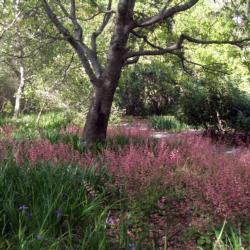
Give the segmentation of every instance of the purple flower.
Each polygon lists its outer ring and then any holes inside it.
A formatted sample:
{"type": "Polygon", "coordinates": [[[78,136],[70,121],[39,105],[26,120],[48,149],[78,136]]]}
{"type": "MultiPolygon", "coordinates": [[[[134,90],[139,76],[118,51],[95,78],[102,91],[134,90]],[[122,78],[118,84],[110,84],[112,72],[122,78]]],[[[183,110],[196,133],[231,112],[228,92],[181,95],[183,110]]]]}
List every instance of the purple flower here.
{"type": "Polygon", "coordinates": [[[36,237],[36,239],[40,241],[43,240],[43,236],[38,234],[36,237]]]}
{"type": "Polygon", "coordinates": [[[63,213],[62,208],[61,210],[60,208],[55,211],[55,212],[57,219],[60,219],[62,217],[63,213]]]}
{"type": "Polygon", "coordinates": [[[106,220],[106,224],[109,225],[113,225],[117,224],[117,220],[113,217],[111,217],[113,216],[109,214],[106,220]]]}
{"type": "Polygon", "coordinates": [[[29,220],[31,220],[33,216],[32,212],[29,212],[29,207],[25,205],[21,205],[18,209],[22,214],[27,216],[29,220]]]}
{"type": "Polygon", "coordinates": [[[25,205],[23,205],[19,207],[19,211],[22,212],[26,212],[29,208],[25,205]]]}
{"type": "Polygon", "coordinates": [[[136,244],[134,243],[130,243],[128,246],[130,250],[136,250],[136,244]]]}

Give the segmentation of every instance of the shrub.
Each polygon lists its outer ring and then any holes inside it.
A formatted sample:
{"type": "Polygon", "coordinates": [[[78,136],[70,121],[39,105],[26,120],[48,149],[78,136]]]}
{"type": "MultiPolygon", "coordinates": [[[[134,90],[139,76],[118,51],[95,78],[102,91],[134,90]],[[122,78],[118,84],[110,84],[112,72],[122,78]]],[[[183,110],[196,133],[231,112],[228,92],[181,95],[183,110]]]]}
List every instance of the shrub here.
{"type": "Polygon", "coordinates": [[[150,115],[155,114],[157,115],[169,113],[175,109],[178,99],[180,90],[178,85],[172,78],[170,73],[166,71],[166,68],[162,66],[162,64],[156,62],[150,65],[138,66],[137,65],[131,70],[124,72],[123,76],[117,90],[116,101],[120,108],[125,109],[126,115],[150,115]]]}
{"type": "Polygon", "coordinates": [[[250,132],[250,98],[248,94],[240,90],[230,82],[216,83],[212,81],[208,82],[205,80],[195,84],[188,85],[184,95],[181,99],[181,109],[182,113],[179,114],[180,118],[188,124],[195,126],[202,126],[206,129],[221,133],[225,132],[232,129],[238,131],[250,132]]]}
{"type": "Polygon", "coordinates": [[[178,120],[173,116],[154,116],[150,118],[151,126],[156,129],[163,130],[169,130],[174,132],[178,132],[188,128],[188,126],[184,123],[178,120]]]}
{"type": "MultiPolygon", "coordinates": [[[[102,200],[102,204],[115,204],[109,214],[107,227],[112,239],[112,246],[106,249],[118,249],[122,246],[126,248],[130,244],[136,244],[138,249],[153,249],[154,244],[161,246],[163,240],[169,247],[173,243],[181,249],[194,249],[197,244],[208,249],[212,248],[212,237],[213,227],[217,227],[225,220],[235,228],[239,225],[245,230],[245,226],[250,220],[250,193],[250,153],[249,148],[240,147],[236,153],[226,154],[224,146],[213,144],[209,138],[183,133],[172,135],[164,139],[156,140],[151,138],[151,131],[143,131],[134,128],[130,129],[120,128],[120,130],[110,129],[108,143],[93,151],[80,150],[72,145],[76,142],[68,140],[69,136],[77,136],[79,132],[78,127],[72,126],[62,129],[59,140],[54,144],[45,139],[33,140],[14,140],[11,136],[13,130],[6,126],[1,130],[5,137],[0,142],[1,171],[5,171],[4,165],[9,167],[16,166],[6,171],[10,175],[0,174],[0,189],[7,189],[0,194],[0,198],[15,197],[16,205],[4,201],[3,206],[9,206],[14,218],[21,213],[15,208],[21,207],[26,210],[36,204],[36,196],[31,202],[24,194],[44,189],[42,198],[37,194],[37,199],[47,199],[50,203],[51,197],[46,194],[57,196],[59,188],[66,188],[68,192],[72,191],[75,195],[70,194],[74,202],[81,198],[88,204],[95,200],[86,200],[88,196],[87,191],[93,189],[103,194],[109,194],[107,200],[102,200]],[[76,169],[71,166],[80,166],[82,173],[71,179],[71,173],[76,169]],[[62,174],[74,182],[75,186],[71,189],[62,174]],[[81,185],[82,177],[83,173],[85,182],[81,185]],[[30,176],[35,180],[33,185],[30,176]],[[49,180],[54,177],[55,183],[49,180]],[[61,184],[65,182],[65,187],[61,184]],[[197,241],[196,245],[193,240],[197,241]]],[[[25,230],[18,235],[24,235],[20,242],[26,239],[29,244],[36,242],[36,234],[40,237],[39,231],[35,228],[35,236],[27,223],[27,240],[25,230]]],[[[45,233],[50,235],[56,245],[59,241],[48,229],[45,233]]],[[[99,205],[93,218],[99,218],[99,205]]],[[[98,228],[98,235],[102,237],[103,229],[98,228]]],[[[69,215],[69,222],[74,226],[74,222],[69,215]]],[[[21,218],[28,219],[25,211],[21,218]]],[[[103,227],[103,219],[99,225],[103,227]]],[[[67,242],[71,242],[71,238],[67,238],[67,242]]],[[[46,213],[42,206],[42,212],[46,213]]],[[[43,222],[45,217],[41,217],[43,222]]]]}

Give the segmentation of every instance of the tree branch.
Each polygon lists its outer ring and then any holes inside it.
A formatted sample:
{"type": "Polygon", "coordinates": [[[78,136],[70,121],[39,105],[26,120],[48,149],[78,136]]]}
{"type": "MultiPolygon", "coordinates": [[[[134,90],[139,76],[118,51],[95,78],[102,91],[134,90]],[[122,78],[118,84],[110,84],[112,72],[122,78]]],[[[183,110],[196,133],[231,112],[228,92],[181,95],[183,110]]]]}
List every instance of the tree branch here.
{"type": "MultiPolygon", "coordinates": [[[[78,55],[80,55],[86,57],[85,59],[81,57],[81,61],[85,69],[89,72],[88,75],[90,74],[92,79],[94,79],[94,72],[95,72],[97,78],[100,76],[102,71],[100,63],[98,61],[96,53],[89,48],[83,41],[83,31],[81,26],[78,22],[76,15],[76,9],[75,0],[71,0],[71,12],[69,13],[61,3],[60,0],[57,0],[58,4],[60,3],[60,6],[63,11],[63,12],[72,22],[74,26],[74,36],[70,35],[69,31],[67,31],[68,33],[67,38],[62,32],[62,28],[59,30],[59,25],[56,26],[59,31],[59,32],[64,35],[65,39],[72,45],[75,50],[79,49],[84,51],[76,51],[78,55]],[[89,60],[94,71],[93,74],[91,71],[92,70],[89,64],[88,60],[89,60]]],[[[59,24],[63,25],[56,16],[55,14],[53,19],[57,19],[59,24]]],[[[50,20],[56,25],[55,20],[50,20]]],[[[46,5],[50,8],[50,12],[53,12],[52,11],[48,4],[46,5]]]]}
{"type": "Polygon", "coordinates": [[[5,24],[1,24],[6,27],[3,28],[2,34],[1,32],[0,36],[0,40],[2,39],[4,35],[11,27],[15,25],[15,24],[19,18],[21,14],[21,13],[22,12],[17,10],[17,13],[16,13],[14,18],[10,24],[6,26],[5,24]]]}
{"type": "Polygon", "coordinates": [[[132,30],[131,33],[135,36],[141,39],[143,39],[144,42],[153,48],[160,50],[163,49],[163,48],[156,45],[150,42],[147,38],[147,36],[143,35],[140,34],[132,30]]]}
{"type": "Polygon", "coordinates": [[[20,72],[19,71],[14,64],[12,60],[3,60],[3,64],[4,62],[15,74],[18,79],[20,76],[20,72]]]}
{"type": "Polygon", "coordinates": [[[47,0],[43,0],[43,2],[44,8],[48,16],[51,21],[55,26],[59,32],[60,33],[64,36],[65,40],[67,40],[70,44],[75,50],[78,55],[87,75],[92,83],[92,84],[96,85],[98,81],[98,80],[90,65],[85,53],[88,49],[88,48],[83,42],[79,40],[74,38],[70,33],[59,20],[57,16],[54,13],[49,5],[47,0]]]}
{"type": "Polygon", "coordinates": [[[196,4],[197,4],[199,0],[189,0],[189,1],[183,4],[172,7],[168,9],[164,8],[163,8],[161,12],[156,15],[153,16],[148,18],[145,20],[136,24],[135,27],[147,27],[153,25],[169,18],[180,12],[186,11],[187,10],[191,8],[196,4]]]}
{"type": "Polygon", "coordinates": [[[82,29],[81,25],[78,23],[76,15],[76,11],[75,0],[71,0],[71,9],[70,14],[61,2],[61,0],[56,0],[56,1],[58,4],[64,15],[71,20],[73,25],[74,25],[74,29],[75,39],[81,41],[83,40],[82,35],[83,32],[82,29]]]}
{"type": "Polygon", "coordinates": [[[58,18],[52,10],[49,5],[47,0],[41,0],[43,1],[43,5],[47,15],[48,15],[49,18],[56,27],[60,34],[61,33],[64,37],[67,41],[73,40],[73,38],[70,33],[59,20],[58,18]]]}
{"type": "Polygon", "coordinates": [[[132,52],[127,53],[125,57],[125,59],[131,58],[139,56],[150,56],[159,55],[163,55],[167,53],[173,54],[177,54],[181,52],[176,51],[180,48],[177,47],[177,44],[171,46],[170,47],[157,49],[158,50],[144,50],[132,52]]]}
{"type": "Polygon", "coordinates": [[[102,14],[109,14],[107,13],[115,14],[115,10],[114,12],[112,9],[108,11],[100,10],[96,13],[87,18],[83,19],[80,20],[85,21],[89,21],[93,19],[99,15],[102,14]]]}
{"type": "Polygon", "coordinates": [[[102,22],[98,29],[92,34],[91,39],[92,50],[96,53],[97,51],[97,40],[98,36],[100,36],[102,32],[103,32],[109,21],[113,13],[111,10],[112,6],[112,0],[109,0],[108,7],[107,5],[107,10],[106,14],[105,14],[102,22]]]}
{"type": "Polygon", "coordinates": [[[207,65],[202,64],[186,59],[183,54],[179,54],[181,55],[176,55],[180,58],[182,67],[183,67],[183,70],[190,75],[193,75],[191,71],[189,71],[185,65],[185,62],[189,64],[191,64],[202,68],[207,71],[219,73],[225,74],[229,74],[228,73],[227,71],[218,70],[214,68],[211,68],[207,65]]]}
{"type": "Polygon", "coordinates": [[[245,43],[250,41],[250,38],[245,38],[241,40],[204,40],[193,38],[187,35],[183,34],[182,34],[176,44],[166,48],[162,48],[154,45],[151,43],[146,39],[146,42],[151,46],[156,48],[156,50],[144,50],[126,53],[125,59],[131,58],[139,56],[148,56],[159,55],[168,54],[166,53],[174,54],[178,56],[182,55],[181,49],[182,51],[184,41],[186,40],[189,42],[197,44],[209,45],[214,44],[220,45],[227,44],[235,46],[237,46],[240,48],[244,47],[244,43],[245,43]]]}
{"type": "Polygon", "coordinates": [[[239,40],[204,40],[193,38],[188,35],[182,34],[180,37],[178,42],[177,45],[178,48],[181,48],[184,41],[187,40],[189,42],[197,44],[209,45],[214,44],[220,45],[225,44],[227,44],[240,47],[241,48],[243,47],[245,42],[249,42],[250,40],[250,38],[246,38],[239,40]]]}
{"type": "Polygon", "coordinates": [[[135,58],[129,60],[129,59],[125,61],[124,65],[126,66],[129,65],[135,64],[139,61],[140,57],[141,56],[138,56],[134,57],[135,58]]]}
{"type": "Polygon", "coordinates": [[[81,26],[77,20],[76,13],[76,7],[75,0],[71,0],[71,19],[74,26],[75,32],[75,36],[77,40],[82,42],[83,40],[83,31],[81,26]]]}
{"type": "Polygon", "coordinates": [[[61,2],[60,0],[56,0],[57,3],[61,9],[63,13],[66,17],[71,18],[70,14],[69,13],[61,2]]]}

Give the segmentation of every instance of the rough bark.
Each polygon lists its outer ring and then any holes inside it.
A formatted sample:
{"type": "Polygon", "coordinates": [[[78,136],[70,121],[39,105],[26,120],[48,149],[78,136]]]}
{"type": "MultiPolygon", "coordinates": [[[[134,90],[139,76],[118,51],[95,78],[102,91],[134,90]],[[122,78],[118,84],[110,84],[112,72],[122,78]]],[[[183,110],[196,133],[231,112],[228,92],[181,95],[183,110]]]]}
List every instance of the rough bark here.
{"type": "MultiPolygon", "coordinates": [[[[101,87],[95,87],[93,93],[92,99],[89,111],[87,117],[83,134],[83,143],[88,146],[90,146],[97,142],[103,142],[106,138],[108,122],[111,110],[113,98],[115,91],[115,89],[110,86],[106,86],[104,83],[101,87]]],[[[107,81],[109,80],[104,80],[107,81]]]]}
{"type": "Polygon", "coordinates": [[[98,85],[94,87],[94,91],[90,107],[85,125],[83,134],[82,139],[85,145],[90,146],[95,143],[99,141],[104,141],[106,137],[109,117],[111,112],[111,110],[114,94],[118,84],[127,51],[126,47],[130,32],[134,24],[133,21],[133,10],[135,1],[133,0],[128,1],[124,0],[120,0],[118,6],[116,21],[114,30],[109,49],[108,56],[107,65],[103,73],[99,79],[98,85]]]}

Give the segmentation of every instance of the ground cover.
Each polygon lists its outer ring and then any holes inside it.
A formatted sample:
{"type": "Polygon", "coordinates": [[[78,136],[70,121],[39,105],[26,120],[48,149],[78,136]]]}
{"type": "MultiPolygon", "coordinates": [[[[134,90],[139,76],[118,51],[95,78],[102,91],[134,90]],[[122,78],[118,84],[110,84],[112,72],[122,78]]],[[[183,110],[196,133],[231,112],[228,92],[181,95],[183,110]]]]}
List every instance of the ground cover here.
{"type": "Polygon", "coordinates": [[[80,127],[47,119],[46,126],[37,129],[29,128],[37,133],[31,137],[26,134],[24,125],[10,124],[2,124],[0,131],[0,156],[1,160],[0,181],[0,222],[1,228],[0,249],[149,249],[250,249],[250,150],[245,146],[238,147],[234,153],[226,153],[228,146],[214,142],[200,134],[184,132],[160,138],[154,138],[151,130],[132,126],[110,127],[107,143],[103,145],[97,145],[90,149],[83,148],[79,142],[79,136],[82,132],[80,127]]]}

